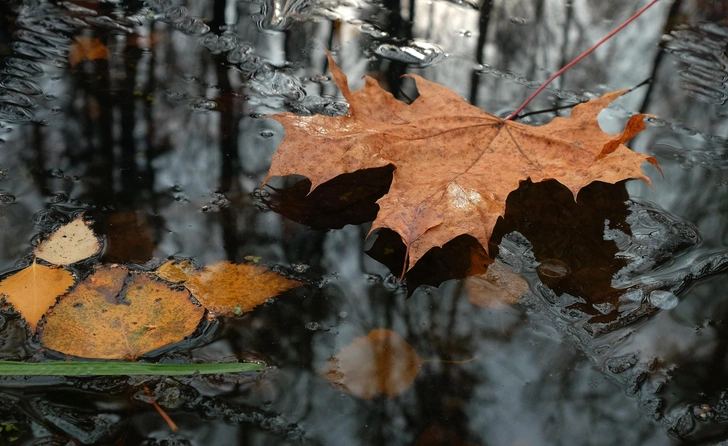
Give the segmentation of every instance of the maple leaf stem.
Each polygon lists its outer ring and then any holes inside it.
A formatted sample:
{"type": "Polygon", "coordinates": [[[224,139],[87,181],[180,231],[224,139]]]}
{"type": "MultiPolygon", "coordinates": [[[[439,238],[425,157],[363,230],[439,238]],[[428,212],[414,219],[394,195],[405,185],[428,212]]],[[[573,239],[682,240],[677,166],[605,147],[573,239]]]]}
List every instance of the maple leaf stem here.
{"type": "Polygon", "coordinates": [[[557,72],[549,78],[534,92],[511,114],[504,120],[512,120],[542,91],[555,79],[588,55],[601,45],[612,37],[637,18],[653,5],[661,0],[652,0],[651,2],[642,8],[623,23],[606,36],[557,72]]]}

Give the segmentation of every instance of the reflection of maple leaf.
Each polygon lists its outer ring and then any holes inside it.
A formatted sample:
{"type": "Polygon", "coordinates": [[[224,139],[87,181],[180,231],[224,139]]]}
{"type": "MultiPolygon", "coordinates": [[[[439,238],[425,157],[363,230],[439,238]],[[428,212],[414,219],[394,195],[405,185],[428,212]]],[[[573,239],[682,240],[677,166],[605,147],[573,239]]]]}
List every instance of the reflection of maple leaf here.
{"type": "Polygon", "coordinates": [[[110,56],[110,52],[106,46],[97,38],[92,38],[84,36],[78,36],[73,44],[69,48],[68,59],[69,57],[69,63],[73,68],[85,59],[89,60],[108,59],[110,56]]]}
{"type": "Polygon", "coordinates": [[[110,359],[134,359],[150,351],[179,341],[194,332],[204,312],[203,308],[192,303],[189,292],[170,289],[165,283],[153,279],[151,273],[134,273],[121,266],[103,266],[60,300],[47,317],[47,322],[40,337],[44,346],[67,354],[84,357],[110,359]]]}
{"type": "Polygon", "coordinates": [[[265,183],[273,176],[297,174],[309,177],[313,189],[339,175],[364,169],[394,165],[396,169],[389,192],[377,202],[381,208],[371,229],[390,228],[400,235],[408,250],[406,269],[410,269],[427,251],[463,234],[474,236],[486,249],[497,219],[503,215],[507,196],[529,177],[534,182],[555,179],[570,189],[574,196],[585,186],[594,181],[613,183],[632,177],[651,182],[639,169],[644,160],[657,166],[656,159],[632,151],[622,144],[644,128],[643,115],[632,116],[622,134],[609,135],[601,131],[596,119],[598,113],[625,91],[614,92],[575,107],[570,118],[556,118],[546,126],[534,127],[496,117],[468,104],[447,88],[414,75],[420,95],[410,106],[401,102],[380,88],[374,79],[366,77],[366,87],[356,93],[349,90],[346,77],[329,56],[332,73],[335,81],[350,104],[349,116],[335,117],[317,116],[303,117],[288,113],[271,116],[283,124],[286,134],[274,158],[265,183]]]}
{"type": "Polygon", "coordinates": [[[426,361],[420,358],[409,344],[395,332],[387,329],[377,329],[371,331],[367,336],[354,339],[351,344],[345,347],[324,366],[318,372],[341,389],[362,398],[368,399],[384,394],[391,398],[403,393],[411,386],[421,367],[426,361]]]}
{"type": "Polygon", "coordinates": [[[27,322],[32,333],[35,331],[37,324],[50,307],[55,303],[57,298],[65,292],[74,282],[72,274],[64,269],[47,267],[34,262],[32,265],[8,277],[0,283],[0,296],[6,295],[6,299],[13,307],[27,322]]]}

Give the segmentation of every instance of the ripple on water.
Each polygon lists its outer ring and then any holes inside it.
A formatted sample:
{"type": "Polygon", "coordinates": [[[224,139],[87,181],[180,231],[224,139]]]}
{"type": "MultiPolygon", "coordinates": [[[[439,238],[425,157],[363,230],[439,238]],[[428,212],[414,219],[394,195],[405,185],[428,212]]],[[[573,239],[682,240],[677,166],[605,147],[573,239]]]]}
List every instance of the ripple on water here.
{"type": "Polygon", "coordinates": [[[374,50],[375,53],[382,57],[393,60],[420,67],[424,67],[431,66],[443,60],[445,56],[444,50],[436,44],[420,40],[412,40],[409,44],[403,45],[397,45],[389,43],[378,45],[374,50]]]}
{"type": "Polygon", "coordinates": [[[217,106],[216,102],[208,99],[202,98],[197,98],[189,102],[188,106],[193,112],[200,113],[206,113],[214,110],[217,106]]]}

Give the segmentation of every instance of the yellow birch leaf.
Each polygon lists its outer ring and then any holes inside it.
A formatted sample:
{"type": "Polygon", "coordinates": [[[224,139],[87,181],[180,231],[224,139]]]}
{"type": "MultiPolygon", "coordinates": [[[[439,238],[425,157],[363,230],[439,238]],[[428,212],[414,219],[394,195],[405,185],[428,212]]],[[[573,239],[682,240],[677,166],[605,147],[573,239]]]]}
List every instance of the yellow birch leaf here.
{"type": "Polygon", "coordinates": [[[158,267],[155,273],[159,278],[172,283],[180,283],[186,281],[195,271],[195,267],[190,260],[171,260],[158,267]]]}
{"type": "Polygon", "coordinates": [[[324,366],[318,372],[338,388],[364,399],[370,399],[382,394],[391,398],[399,395],[407,390],[413,383],[421,367],[426,361],[420,358],[409,344],[395,332],[387,329],[375,329],[366,336],[354,339],[352,343],[345,347],[324,366]]]}
{"type": "Polygon", "coordinates": [[[61,227],[53,233],[45,240],[41,242],[35,251],[35,256],[55,265],[68,265],[85,259],[94,255],[100,251],[101,246],[97,237],[89,227],[89,224],[83,220],[83,215],[79,215],[77,218],[61,227]]]}
{"type": "Polygon", "coordinates": [[[151,273],[131,272],[124,267],[112,266],[103,266],[62,299],[47,316],[47,322],[41,333],[41,342],[45,347],[71,355],[92,358],[133,360],[142,355],[156,349],[182,340],[194,332],[204,312],[203,308],[192,303],[189,292],[172,290],[164,283],[154,279],[151,273]]]}
{"type": "Polygon", "coordinates": [[[497,262],[490,265],[485,273],[469,277],[464,280],[464,283],[467,294],[467,299],[473,304],[481,307],[502,308],[515,304],[524,296],[529,292],[529,287],[527,282],[518,274],[506,268],[497,262]]]}
{"type": "Polygon", "coordinates": [[[34,262],[33,264],[0,282],[0,296],[5,295],[8,303],[12,304],[14,309],[25,319],[30,328],[31,332],[35,332],[38,323],[51,306],[55,304],[57,298],[75,283],[71,273],[63,269],[44,266],[34,262]]]}
{"type": "Polygon", "coordinates": [[[250,311],[270,298],[302,284],[271,271],[264,267],[247,264],[233,264],[227,261],[223,261],[204,268],[190,277],[184,284],[197,299],[209,310],[216,314],[223,316],[237,316],[250,311]]]}

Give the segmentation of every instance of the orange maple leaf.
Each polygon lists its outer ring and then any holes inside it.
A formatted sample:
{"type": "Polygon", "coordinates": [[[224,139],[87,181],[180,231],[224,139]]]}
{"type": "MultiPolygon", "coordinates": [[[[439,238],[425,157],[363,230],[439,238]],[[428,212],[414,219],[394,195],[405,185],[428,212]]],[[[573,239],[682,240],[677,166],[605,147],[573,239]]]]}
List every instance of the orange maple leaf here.
{"type": "Polygon", "coordinates": [[[366,87],[356,92],[349,91],[346,76],[328,55],[334,80],[350,104],[349,116],[331,117],[318,115],[307,117],[286,113],[270,116],[284,126],[286,134],[273,160],[264,184],[272,177],[296,174],[308,177],[314,188],[339,175],[364,169],[395,165],[390,191],[377,201],[380,209],[371,229],[388,228],[398,233],[407,247],[406,271],[410,269],[431,248],[440,247],[459,235],[468,234],[476,238],[486,250],[497,219],[504,215],[507,196],[526,179],[536,182],[555,179],[570,189],[575,198],[580,189],[594,181],[613,183],[633,177],[651,183],[639,168],[645,160],[660,168],[654,158],[632,151],[622,144],[645,128],[642,114],[632,116],[622,133],[610,136],[600,129],[596,118],[599,112],[626,91],[613,92],[575,107],[570,118],[556,118],[547,125],[535,127],[499,118],[469,104],[448,88],[411,74],[421,95],[411,104],[405,104],[380,88],[374,79],[366,76],[366,87]]]}

